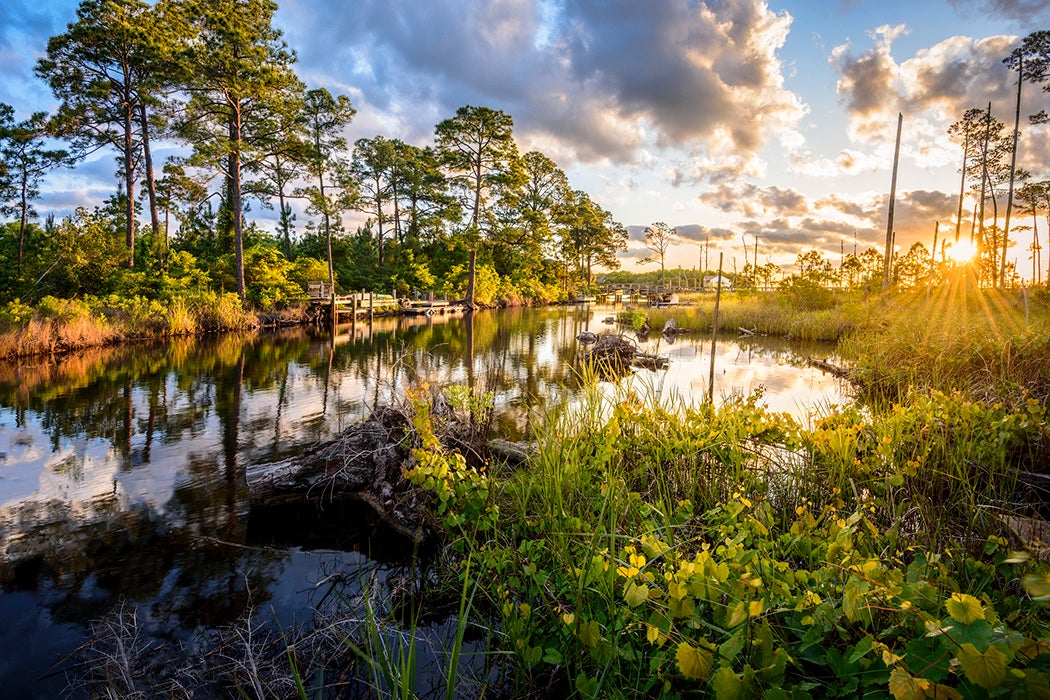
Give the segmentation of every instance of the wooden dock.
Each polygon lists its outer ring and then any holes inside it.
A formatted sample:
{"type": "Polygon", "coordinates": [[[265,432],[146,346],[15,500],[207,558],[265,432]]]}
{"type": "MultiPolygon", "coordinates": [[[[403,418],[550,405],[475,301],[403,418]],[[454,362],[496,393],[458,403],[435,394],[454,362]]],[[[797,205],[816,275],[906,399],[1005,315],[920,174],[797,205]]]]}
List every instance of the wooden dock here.
{"type": "Polygon", "coordinates": [[[463,303],[444,300],[410,300],[406,298],[399,299],[395,296],[362,291],[358,293],[334,296],[327,282],[310,282],[306,288],[311,305],[333,308],[336,317],[348,315],[354,318],[361,316],[388,315],[401,314],[413,316],[430,316],[462,313],[467,309],[463,303]]]}
{"type": "Polygon", "coordinates": [[[410,302],[406,301],[402,303],[402,309],[406,315],[423,315],[427,316],[451,314],[464,312],[466,308],[463,304],[452,302],[445,300],[417,300],[410,302]]]}

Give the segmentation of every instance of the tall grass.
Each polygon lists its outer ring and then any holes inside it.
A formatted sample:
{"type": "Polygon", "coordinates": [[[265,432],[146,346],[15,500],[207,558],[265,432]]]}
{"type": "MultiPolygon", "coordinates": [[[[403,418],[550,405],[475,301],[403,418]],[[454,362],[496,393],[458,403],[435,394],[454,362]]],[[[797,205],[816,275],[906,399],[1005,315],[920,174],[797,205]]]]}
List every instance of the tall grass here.
{"type": "Polygon", "coordinates": [[[854,366],[866,397],[894,401],[912,389],[962,392],[971,398],[1022,405],[1030,398],[1050,404],[1050,301],[1045,294],[1026,298],[1025,292],[975,289],[960,281],[938,288],[928,295],[920,293],[894,298],[840,344],[840,354],[854,366]]]}
{"type": "MultiPolygon", "coordinates": [[[[831,293],[827,302],[810,304],[781,293],[760,293],[732,292],[723,295],[719,310],[719,331],[732,331],[744,328],[759,334],[780,336],[801,340],[835,341],[841,339],[871,317],[873,310],[871,302],[859,293],[831,293]]],[[[680,328],[710,332],[713,323],[714,295],[704,295],[689,303],[676,307],[648,310],[649,326],[659,331],[672,318],[680,328]]]]}
{"type": "MultiPolygon", "coordinates": [[[[464,534],[492,609],[498,612],[506,638],[504,650],[515,658],[516,691],[608,697],[617,693],[673,697],[704,690],[721,696],[726,688],[751,688],[748,693],[807,687],[814,693],[886,692],[889,675],[943,685],[940,693],[972,683],[961,670],[968,656],[948,667],[959,642],[947,638],[928,641],[929,624],[962,624],[944,617],[945,600],[962,593],[1011,619],[1016,633],[1050,640],[1050,631],[1036,609],[1018,602],[1021,577],[1037,581],[1047,570],[1008,553],[1020,544],[1006,525],[1009,515],[1039,506],[1021,486],[1019,474],[1039,467],[1050,448],[1044,407],[1035,401],[1017,409],[971,401],[957,394],[915,394],[897,406],[875,410],[831,410],[811,428],[764,409],[755,398],[735,398],[719,406],[673,407],[625,391],[614,397],[586,387],[579,402],[542,417],[536,455],[502,484],[498,525],[478,536],[464,534]],[[865,658],[873,639],[896,651],[925,645],[943,657],[945,672],[905,661],[905,655],[865,658]]],[[[1012,683],[1005,675],[987,680],[990,688],[1012,683]]],[[[1016,658],[1018,678],[1027,673],[1027,659],[1016,658]]]]}
{"type": "Polygon", "coordinates": [[[244,309],[237,295],[203,292],[174,297],[166,302],[138,297],[126,298],[111,297],[103,299],[65,300],[46,297],[34,309],[15,301],[0,310],[0,358],[62,353],[93,347],[109,345],[128,339],[153,338],[220,332],[249,330],[259,327],[257,314],[244,309]]]}

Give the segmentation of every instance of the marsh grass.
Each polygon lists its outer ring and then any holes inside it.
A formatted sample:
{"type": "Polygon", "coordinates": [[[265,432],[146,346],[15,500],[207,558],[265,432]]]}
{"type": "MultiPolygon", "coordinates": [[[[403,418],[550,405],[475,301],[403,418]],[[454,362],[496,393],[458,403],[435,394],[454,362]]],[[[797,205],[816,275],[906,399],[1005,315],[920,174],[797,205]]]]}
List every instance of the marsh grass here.
{"type": "Polygon", "coordinates": [[[166,302],[137,297],[76,300],[64,300],[46,296],[34,309],[15,301],[0,311],[0,358],[50,355],[115,344],[124,340],[158,338],[219,332],[244,331],[255,329],[260,324],[257,315],[244,309],[236,295],[205,292],[175,297],[166,302]]]}
{"type": "MultiPolygon", "coordinates": [[[[829,292],[831,300],[828,304],[811,305],[800,303],[780,293],[775,292],[763,293],[732,292],[723,294],[719,309],[719,331],[732,331],[743,327],[758,334],[779,336],[800,340],[836,341],[844,337],[869,318],[873,310],[871,303],[861,293],[829,292]]],[[[648,310],[649,326],[654,329],[663,328],[668,319],[674,319],[679,327],[699,331],[710,331],[713,323],[714,295],[705,295],[691,303],[669,308],[648,310]]]]}
{"type": "Polygon", "coordinates": [[[1033,295],[1028,299],[1025,292],[975,289],[958,279],[954,284],[901,297],[883,304],[881,311],[840,344],[840,354],[856,368],[864,396],[872,400],[897,401],[910,390],[951,392],[958,391],[972,399],[1023,405],[1031,397],[1045,404],[1050,402],[1050,306],[1045,295],[1033,295]]]}
{"type": "MultiPolygon", "coordinates": [[[[1045,408],[1034,400],[1017,409],[973,401],[957,393],[909,394],[899,405],[874,409],[831,407],[809,427],[764,409],[758,397],[734,397],[717,406],[670,406],[644,394],[602,392],[585,380],[581,400],[541,417],[536,455],[499,488],[499,524],[481,534],[459,533],[460,543],[481,566],[475,574],[487,582],[482,589],[505,634],[504,651],[513,655],[517,692],[609,697],[625,689],[636,695],[679,697],[704,689],[717,695],[803,689],[815,696],[887,691],[908,679],[947,697],[956,689],[1013,687],[1007,675],[972,681],[959,645],[974,639],[941,632],[930,638],[930,625],[971,625],[976,618],[1001,632],[1050,640],[1046,617],[1027,597],[1019,581],[1042,581],[1046,568],[1010,551],[1025,546],[1004,524],[1004,516],[1039,508],[1017,476],[1038,467],[1049,448],[1045,408]],[[921,646],[943,661],[928,665],[902,653],[921,646]],[[953,606],[952,598],[979,602],[973,620],[953,606]]],[[[1012,661],[1018,678],[1039,671],[1020,655],[1012,661]]],[[[1001,652],[983,636],[975,645],[981,655],[1001,652]]]]}

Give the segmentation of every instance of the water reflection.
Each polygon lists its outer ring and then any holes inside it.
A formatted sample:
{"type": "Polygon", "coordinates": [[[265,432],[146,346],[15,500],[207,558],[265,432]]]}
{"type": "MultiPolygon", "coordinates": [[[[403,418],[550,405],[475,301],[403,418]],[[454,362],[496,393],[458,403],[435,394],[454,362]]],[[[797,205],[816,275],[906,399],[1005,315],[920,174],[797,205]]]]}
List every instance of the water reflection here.
{"type": "MultiPolygon", "coordinates": [[[[382,319],[340,327],[337,334],[310,327],[254,336],[234,335],[91,350],[54,363],[38,360],[0,366],[0,682],[15,696],[53,696],[65,679],[35,680],[85,639],[87,624],[125,597],[138,606],[153,634],[172,639],[234,620],[249,606],[269,601],[278,615],[294,617],[309,610],[312,585],[336,569],[357,570],[403,564],[410,553],[371,523],[341,515],[336,537],[321,543],[305,536],[319,525],[288,514],[250,512],[244,475],[246,465],[280,460],[333,436],[381,404],[400,399],[407,388],[423,380],[438,384],[464,383],[495,394],[502,432],[515,439],[527,428],[528,411],[564,401],[572,393],[579,332],[606,330],[600,321],[610,310],[564,308],[519,309],[443,318],[382,319]]],[[[838,384],[798,360],[798,347],[781,342],[725,340],[716,359],[716,395],[764,388],[770,407],[803,415],[809,405],[840,400],[838,384]]],[[[692,400],[705,395],[709,339],[685,335],[671,343],[657,335],[642,343],[643,350],[671,357],[668,371],[638,373],[631,381],[663,400],[692,400]]],[[[826,356],[827,347],[802,348],[803,354],[826,356]]]]}

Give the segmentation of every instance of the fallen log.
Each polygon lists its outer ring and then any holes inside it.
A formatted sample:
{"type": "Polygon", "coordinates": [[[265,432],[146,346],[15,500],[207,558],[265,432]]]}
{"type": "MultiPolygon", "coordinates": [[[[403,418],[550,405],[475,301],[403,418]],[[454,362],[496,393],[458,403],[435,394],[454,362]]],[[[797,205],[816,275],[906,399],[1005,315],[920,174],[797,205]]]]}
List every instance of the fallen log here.
{"type": "Polygon", "coordinates": [[[854,374],[852,370],[840,367],[824,360],[817,359],[810,357],[806,357],[807,364],[838,377],[849,380],[854,379],[854,374]]]}
{"type": "Polygon", "coordinates": [[[528,460],[536,450],[536,443],[527,443],[515,442],[497,438],[490,440],[488,444],[491,454],[502,459],[509,464],[520,464],[528,460]]]}
{"type": "Polygon", "coordinates": [[[406,415],[394,409],[378,409],[369,419],[350,427],[334,440],[295,457],[274,463],[251,465],[246,470],[249,504],[255,506],[310,502],[321,504],[338,500],[355,500],[368,504],[380,519],[396,531],[416,541],[424,539],[436,529],[426,509],[432,494],[406,481],[402,472],[413,463],[407,440],[411,426],[406,415]]]}

